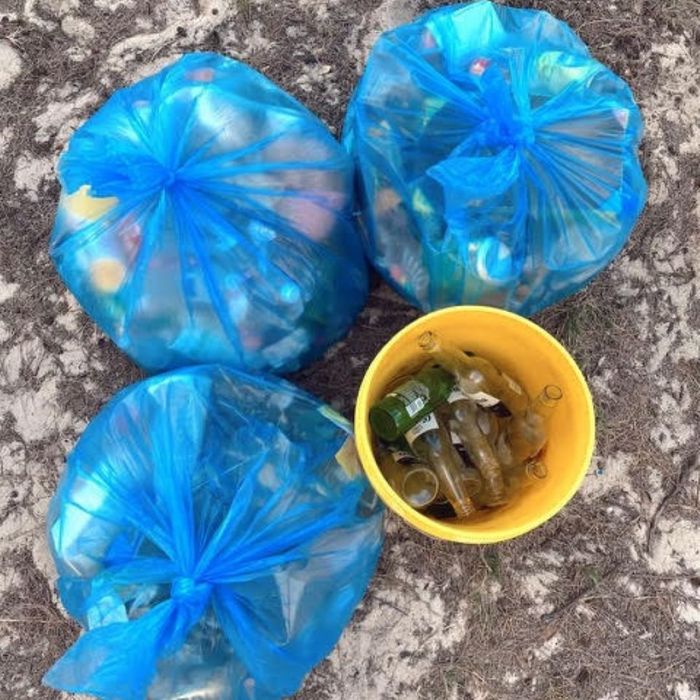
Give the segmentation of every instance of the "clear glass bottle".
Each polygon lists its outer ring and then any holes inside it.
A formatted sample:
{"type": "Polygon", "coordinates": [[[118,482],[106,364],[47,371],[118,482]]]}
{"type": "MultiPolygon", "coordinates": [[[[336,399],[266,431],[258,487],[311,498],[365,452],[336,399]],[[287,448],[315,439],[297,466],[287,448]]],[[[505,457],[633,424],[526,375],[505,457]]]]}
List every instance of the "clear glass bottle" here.
{"type": "MultiPolygon", "coordinates": [[[[467,451],[458,435],[451,429],[450,434],[453,447],[457,455],[460,457],[464,472],[463,478],[470,496],[474,499],[477,505],[484,494],[484,482],[480,473],[473,463],[467,451]]],[[[449,416],[448,421],[445,425],[449,424],[449,416]]]]}
{"type": "Polygon", "coordinates": [[[514,466],[520,464],[538,455],[545,445],[548,438],[548,430],[551,417],[563,397],[561,388],[552,384],[545,386],[523,415],[515,415],[511,418],[506,432],[505,439],[511,454],[509,465],[514,466]]]}
{"type": "Polygon", "coordinates": [[[495,505],[505,502],[505,487],[502,469],[491,444],[479,425],[479,407],[458,389],[454,389],[448,397],[450,417],[450,428],[457,434],[471,461],[475,465],[484,481],[487,493],[485,498],[489,504],[495,505]]]}
{"type": "Polygon", "coordinates": [[[415,454],[429,464],[437,476],[440,484],[441,491],[453,507],[457,517],[465,518],[471,515],[477,510],[469,492],[469,480],[461,461],[452,444],[450,433],[443,423],[433,412],[423,418],[406,433],[406,438],[415,454]]]}
{"type": "Polygon", "coordinates": [[[513,496],[526,487],[547,477],[548,471],[544,462],[537,460],[531,460],[526,462],[521,463],[511,470],[506,471],[505,475],[506,493],[509,498],[513,496]]]}
{"type": "Polygon", "coordinates": [[[440,485],[436,475],[429,466],[407,451],[408,445],[381,449],[380,467],[386,479],[395,492],[414,508],[421,510],[431,505],[438,498],[440,485]]]}
{"type": "Polygon", "coordinates": [[[493,364],[484,358],[465,351],[431,331],[427,331],[419,337],[418,344],[423,351],[431,355],[436,362],[453,374],[463,394],[480,406],[504,417],[523,413],[527,410],[529,402],[528,396],[518,382],[497,369],[493,364]]]}

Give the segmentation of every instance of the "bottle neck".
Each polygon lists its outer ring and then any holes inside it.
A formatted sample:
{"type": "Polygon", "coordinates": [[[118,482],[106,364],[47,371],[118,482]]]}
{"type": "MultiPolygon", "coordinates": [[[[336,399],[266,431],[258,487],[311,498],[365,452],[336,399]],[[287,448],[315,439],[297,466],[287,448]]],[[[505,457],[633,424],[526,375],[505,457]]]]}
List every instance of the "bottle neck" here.
{"type": "Polygon", "coordinates": [[[562,390],[557,385],[547,385],[537,397],[534,402],[533,405],[534,410],[541,415],[550,415],[559,404],[563,396],[562,390]]]}

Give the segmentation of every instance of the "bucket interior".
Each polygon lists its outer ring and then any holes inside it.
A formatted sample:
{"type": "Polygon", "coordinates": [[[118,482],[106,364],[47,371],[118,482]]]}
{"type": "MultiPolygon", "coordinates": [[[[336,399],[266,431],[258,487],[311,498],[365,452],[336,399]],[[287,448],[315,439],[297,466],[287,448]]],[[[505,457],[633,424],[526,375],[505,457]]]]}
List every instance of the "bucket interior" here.
{"type": "Polygon", "coordinates": [[[514,314],[484,307],[453,307],[423,316],[394,336],[379,353],[365,375],[359,394],[355,419],[356,436],[359,456],[370,481],[386,505],[415,528],[435,537],[463,542],[484,543],[509,539],[532,529],[555,515],[576,492],[590,464],[594,441],[594,416],[591,396],[583,376],[570,356],[557,341],[536,325],[514,314]],[[546,479],[533,481],[506,505],[481,511],[477,516],[464,522],[436,520],[411,508],[393,491],[382,475],[374,454],[374,441],[368,421],[368,409],[383,396],[396,377],[414,372],[430,358],[418,348],[417,338],[426,330],[431,330],[462,347],[483,356],[517,380],[531,397],[536,397],[547,384],[555,384],[563,390],[563,397],[550,422],[549,439],[542,458],[548,471],[546,479]]]}

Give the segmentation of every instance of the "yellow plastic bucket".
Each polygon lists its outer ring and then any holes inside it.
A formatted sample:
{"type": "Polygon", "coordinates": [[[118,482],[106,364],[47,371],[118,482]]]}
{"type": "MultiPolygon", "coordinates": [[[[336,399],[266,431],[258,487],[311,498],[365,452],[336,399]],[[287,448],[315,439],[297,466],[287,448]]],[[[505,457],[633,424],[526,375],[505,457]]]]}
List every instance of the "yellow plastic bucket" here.
{"type": "Polygon", "coordinates": [[[355,429],[357,448],[361,463],[372,485],[385,504],[405,521],[420,531],[436,538],[470,544],[485,544],[511,539],[534,529],[557,514],[575,494],[589,467],[595,443],[595,418],[591,395],[583,375],[569,354],[550,334],[526,319],[506,311],[487,307],[463,306],[448,308],[425,315],[403,329],[385,345],[368,368],[360,387],[355,414],[355,429]],[[519,380],[530,395],[537,395],[546,384],[557,384],[563,391],[564,397],[551,420],[550,437],[544,458],[548,471],[547,477],[530,485],[511,503],[493,510],[483,511],[473,520],[462,522],[438,521],[413,509],[398,496],[384,478],[375,458],[368,416],[370,407],[384,395],[387,386],[394,378],[416,370],[427,359],[418,348],[417,339],[425,330],[432,330],[462,347],[482,355],[519,380]]]}

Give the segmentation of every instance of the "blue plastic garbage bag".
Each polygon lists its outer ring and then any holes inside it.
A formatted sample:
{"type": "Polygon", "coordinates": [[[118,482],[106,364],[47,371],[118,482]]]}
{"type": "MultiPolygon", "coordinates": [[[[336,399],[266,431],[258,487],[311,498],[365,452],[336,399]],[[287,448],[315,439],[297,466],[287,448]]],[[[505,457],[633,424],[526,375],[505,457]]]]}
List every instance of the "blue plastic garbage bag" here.
{"type": "Polygon", "coordinates": [[[48,537],[59,576],[58,589],[64,606],[86,631],[45,676],[44,682],[55,688],[115,700],[194,698],[266,700],[294,693],[313,666],[327,655],[342,632],[374,572],[382,542],[383,509],[360,471],[347,422],[325,405],[286,382],[211,365],[173,371],[130,386],[115,397],[89,425],[71,454],[49,512],[48,537]]]}
{"type": "Polygon", "coordinates": [[[118,345],[147,370],[156,371],[194,363],[219,362],[258,370],[291,371],[318,356],[345,333],[367,297],[367,273],[361,241],[352,221],[352,161],[323,124],[298,102],[259,73],[241,63],[216,54],[198,53],[187,55],[154,76],[118,91],[71,138],[57,168],[63,190],[51,239],[51,254],[64,281],[86,310],[118,345]]]}
{"type": "Polygon", "coordinates": [[[595,59],[569,27],[545,12],[510,8],[487,2],[441,8],[381,36],[372,50],[347,115],[343,141],[355,159],[359,174],[358,193],[370,258],[392,286],[423,310],[466,303],[491,305],[530,315],[581,288],[620,251],[644,205],[647,190],[636,152],[643,131],[640,114],[627,84],[595,59]]]}

